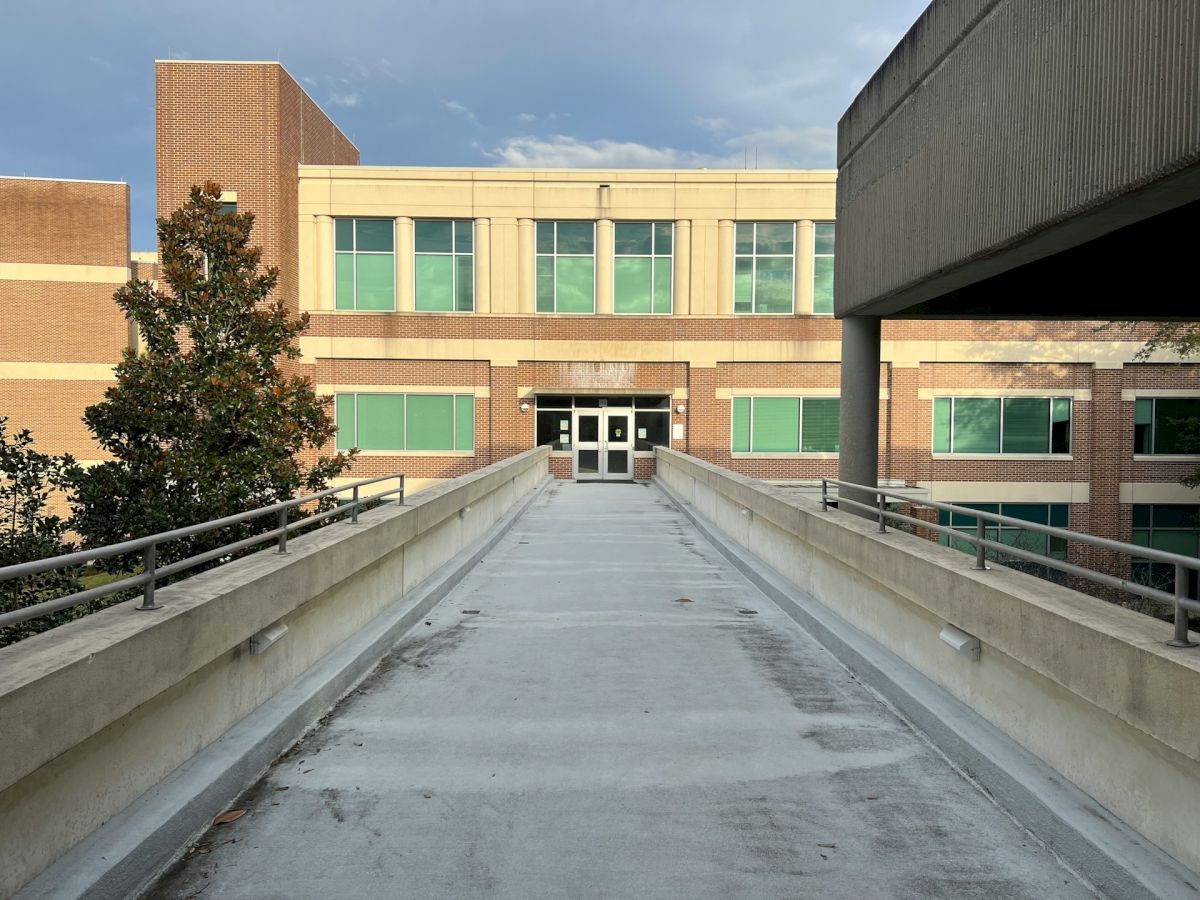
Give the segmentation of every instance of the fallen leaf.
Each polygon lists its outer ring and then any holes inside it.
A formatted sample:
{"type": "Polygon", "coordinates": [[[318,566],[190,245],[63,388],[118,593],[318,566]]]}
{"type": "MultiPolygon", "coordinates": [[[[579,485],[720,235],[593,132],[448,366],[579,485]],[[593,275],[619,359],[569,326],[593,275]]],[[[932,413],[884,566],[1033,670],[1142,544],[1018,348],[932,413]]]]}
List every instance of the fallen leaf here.
{"type": "Polygon", "coordinates": [[[476,609],[464,609],[461,614],[468,615],[476,615],[480,614],[480,610],[476,609]]]}
{"type": "Polygon", "coordinates": [[[823,848],[836,848],[836,843],[818,843],[817,846],[823,848]]]}
{"type": "Polygon", "coordinates": [[[221,825],[231,823],[243,817],[246,813],[246,808],[229,810],[220,814],[214,818],[213,825],[221,825]]]}
{"type": "Polygon", "coordinates": [[[878,800],[879,799],[877,795],[869,795],[865,798],[870,801],[878,800]]]}
{"type": "Polygon", "coordinates": [[[423,795],[425,799],[431,799],[432,796],[431,793],[424,793],[423,795]]]}
{"type": "Polygon", "coordinates": [[[688,598],[679,598],[674,601],[677,603],[689,603],[694,602],[688,598]]]}
{"type": "Polygon", "coordinates": [[[310,768],[302,771],[302,774],[307,774],[314,770],[310,768]]]}
{"type": "Polygon", "coordinates": [[[274,790],[278,792],[282,791],[286,791],[290,789],[290,786],[279,786],[274,789],[274,790]]]}

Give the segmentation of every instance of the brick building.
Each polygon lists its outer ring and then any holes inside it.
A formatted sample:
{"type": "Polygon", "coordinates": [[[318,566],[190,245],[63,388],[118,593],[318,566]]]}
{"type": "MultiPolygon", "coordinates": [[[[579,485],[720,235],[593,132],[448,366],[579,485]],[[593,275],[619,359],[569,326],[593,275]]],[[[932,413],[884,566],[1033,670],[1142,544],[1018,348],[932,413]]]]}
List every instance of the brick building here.
{"type": "MultiPolygon", "coordinates": [[[[280,290],[289,308],[312,316],[300,366],[335,403],[340,447],[360,447],[353,477],[404,470],[415,489],[542,443],[553,444],[551,469],[561,479],[647,478],[653,470],[653,446],[660,442],[757,477],[796,482],[837,475],[840,323],[831,316],[835,246],[835,171],[574,170],[460,169],[359,166],[358,151],[278,63],[157,63],[157,191],[160,216],[179,206],[191,185],[215,178],[239,210],[253,212],[265,263],[281,267],[280,290]]],[[[879,384],[880,476],[946,502],[994,504],[1006,514],[1196,553],[1196,492],[1178,484],[1197,464],[1170,422],[1200,405],[1200,366],[1132,361],[1149,330],[1081,323],[947,321],[884,321],[879,384]]],[[[80,451],[87,438],[72,423],[104,382],[98,377],[76,398],[40,375],[53,369],[64,382],[73,365],[110,366],[128,336],[108,297],[129,266],[127,201],[121,186],[110,186],[122,237],[93,262],[112,267],[113,282],[85,293],[113,334],[98,344],[77,318],[49,318],[36,281],[1,282],[10,318],[20,308],[27,340],[6,343],[2,389],[11,415],[46,432],[46,448],[80,451]]],[[[0,230],[0,280],[26,263],[63,264],[51,251],[60,216],[49,213],[17,228],[29,245],[0,230]]]]}

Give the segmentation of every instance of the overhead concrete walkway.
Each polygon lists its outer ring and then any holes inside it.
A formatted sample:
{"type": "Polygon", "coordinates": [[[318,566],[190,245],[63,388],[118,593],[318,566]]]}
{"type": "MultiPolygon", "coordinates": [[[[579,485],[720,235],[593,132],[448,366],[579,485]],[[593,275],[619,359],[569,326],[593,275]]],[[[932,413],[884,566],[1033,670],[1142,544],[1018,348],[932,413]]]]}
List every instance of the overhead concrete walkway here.
{"type": "Polygon", "coordinates": [[[284,757],[237,805],[249,811],[238,822],[212,828],[149,895],[164,898],[663,898],[1088,897],[1091,892],[730,566],[653,486],[560,484],[553,485],[465,580],[314,733],[284,757]]]}

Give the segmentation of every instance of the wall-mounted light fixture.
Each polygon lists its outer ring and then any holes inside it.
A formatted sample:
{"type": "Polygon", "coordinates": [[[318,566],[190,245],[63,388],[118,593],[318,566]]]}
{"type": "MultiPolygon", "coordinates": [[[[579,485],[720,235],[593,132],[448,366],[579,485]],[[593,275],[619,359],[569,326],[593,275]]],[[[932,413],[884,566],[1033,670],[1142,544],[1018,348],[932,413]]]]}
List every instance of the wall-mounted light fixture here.
{"type": "Polygon", "coordinates": [[[521,412],[528,412],[530,407],[528,402],[521,402],[519,408],[521,412]]]}
{"type": "Polygon", "coordinates": [[[683,404],[678,404],[675,411],[679,414],[684,414],[686,410],[686,406],[683,404]]]}

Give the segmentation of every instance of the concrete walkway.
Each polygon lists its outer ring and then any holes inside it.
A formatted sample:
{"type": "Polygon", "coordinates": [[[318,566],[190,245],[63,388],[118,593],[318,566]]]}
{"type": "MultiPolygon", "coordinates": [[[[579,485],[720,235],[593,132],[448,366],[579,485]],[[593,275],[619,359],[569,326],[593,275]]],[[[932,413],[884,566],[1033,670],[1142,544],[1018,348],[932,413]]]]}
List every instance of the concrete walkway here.
{"type": "Polygon", "coordinates": [[[420,629],[398,646],[364,684],[236,805],[249,810],[239,821],[212,830],[149,894],[157,898],[657,898],[1075,898],[1093,894],[738,574],[652,486],[559,484],[553,485],[420,629]]]}

